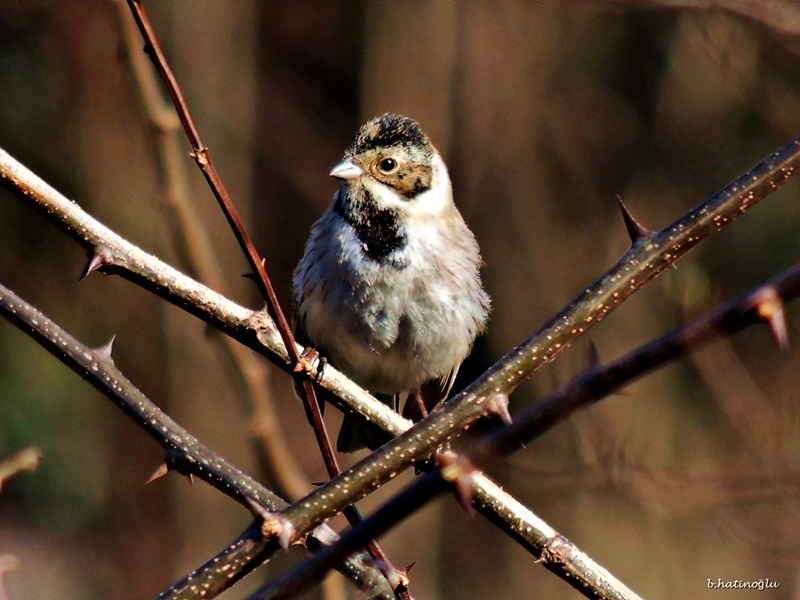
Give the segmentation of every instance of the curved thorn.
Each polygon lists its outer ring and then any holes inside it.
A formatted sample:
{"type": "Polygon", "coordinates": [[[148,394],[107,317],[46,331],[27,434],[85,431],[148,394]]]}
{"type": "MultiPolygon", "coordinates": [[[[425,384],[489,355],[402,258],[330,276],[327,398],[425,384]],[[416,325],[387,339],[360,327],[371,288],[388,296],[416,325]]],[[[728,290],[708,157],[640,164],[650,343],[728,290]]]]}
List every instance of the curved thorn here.
{"type": "Polygon", "coordinates": [[[161,463],[148,479],[147,479],[143,485],[143,487],[148,485],[160,478],[166,475],[169,471],[169,466],[166,461],[161,463]]]}
{"type": "Polygon", "coordinates": [[[104,358],[108,360],[112,363],[115,363],[112,356],[113,346],[117,335],[112,335],[112,337],[104,344],[94,349],[94,350],[104,358]]]}
{"type": "Polygon", "coordinates": [[[499,417],[505,425],[509,425],[513,422],[509,410],[509,398],[507,394],[501,393],[495,393],[485,402],[485,410],[487,415],[493,415],[499,417]]]}
{"type": "Polygon", "coordinates": [[[474,512],[474,507],[473,502],[474,498],[472,473],[474,472],[474,466],[462,455],[455,455],[451,453],[443,453],[439,452],[435,456],[440,475],[444,481],[450,484],[453,488],[457,500],[466,514],[471,516],[474,512]]]}
{"type": "Polygon", "coordinates": [[[651,234],[651,231],[644,227],[636,220],[623,201],[621,196],[617,195],[616,198],[624,220],[625,226],[632,243],[635,244],[638,240],[651,234]]]}
{"type": "Polygon", "coordinates": [[[115,264],[111,249],[105,246],[95,246],[90,252],[89,260],[84,270],[79,279],[81,280],[102,267],[115,264]]]}
{"type": "Polygon", "coordinates": [[[264,506],[249,497],[245,497],[245,501],[254,517],[259,518],[265,521],[273,515],[274,513],[265,508],[264,506]]]}

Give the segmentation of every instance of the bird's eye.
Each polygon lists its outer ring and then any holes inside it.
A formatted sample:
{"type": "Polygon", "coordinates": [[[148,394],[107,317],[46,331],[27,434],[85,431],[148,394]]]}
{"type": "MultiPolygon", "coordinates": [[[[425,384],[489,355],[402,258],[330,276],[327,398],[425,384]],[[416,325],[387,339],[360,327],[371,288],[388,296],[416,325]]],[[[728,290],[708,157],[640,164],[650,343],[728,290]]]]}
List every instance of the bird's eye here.
{"type": "Polygon", "coordinates": [[[392,158],[383,158],[379,164],[379,168],[383,173],[387,174],[392,172],[398,168],[398,164],[396,160],[392,158]]]}

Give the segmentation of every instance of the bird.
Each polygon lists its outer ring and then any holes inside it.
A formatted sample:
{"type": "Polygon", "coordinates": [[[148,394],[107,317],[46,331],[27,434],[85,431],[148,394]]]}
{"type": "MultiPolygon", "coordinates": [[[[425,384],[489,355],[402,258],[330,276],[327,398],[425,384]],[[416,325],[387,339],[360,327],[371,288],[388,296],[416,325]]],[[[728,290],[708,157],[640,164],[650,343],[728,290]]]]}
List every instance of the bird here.
{"type": "MultiPolygon", "coordinates": [[[[340,181],[330,206],[312,227],[303,256],[293,273],[294,327],[298,342],[319,352],[332,365],[398,412],[400,399],[406,398],[403,415],[416,420],[440,405],[448,396],[461,363],[471,351],[477,336],[485,331],[492,302],[482,283],[480,271],[483,264],[478,243],[454,203],[451,181],[444,160],[415,120],[398,114],[384,114],[363,124],[330,175],[340,181]],[[424,408],[413,400],[422,398],[424,408]]],[[[340,453],[376,447],[388,440],[387,435],[355,413],[345,413],[336,446],[340,453]]]]}

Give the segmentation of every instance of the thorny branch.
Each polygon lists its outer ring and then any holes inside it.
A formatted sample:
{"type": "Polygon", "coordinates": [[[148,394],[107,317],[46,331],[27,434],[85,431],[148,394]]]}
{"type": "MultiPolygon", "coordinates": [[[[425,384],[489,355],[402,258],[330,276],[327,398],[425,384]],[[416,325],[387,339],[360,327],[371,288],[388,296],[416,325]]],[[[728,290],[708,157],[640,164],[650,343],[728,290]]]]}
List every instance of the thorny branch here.
{"type": "MultiPolygon", "coordinates": [[[[265,260],[260,257],[214,165],[207,147],[203,144],[182,92],[166,59],[148,17],[140,0],[127,0],[134,19],[145,41],[145,51],[150,57],[166,86],[193,149],[192,155],[219,203],[227,220],[256,275],[256,280],[266,300],[269,310],[275,321],[299,382],[300,396],[313,431],[329,477],[337,475],[341,470],[331,444],[308,370],[297,350],[293,335],[266,271],[265,260]]],[[[383,549],[374,541],[369,541],[368,550],[391,583],[399,600],[411,600],[407,590],[407,577],[393,566],[383,549]]],[[[348,507],[343,512],[352,526],[362,519],[355,507],[348,507]]]]}
{"type": "MultiPolygon", "coordinates": [[[[168,209],[173,211],[175,218],[169,219],[175,244],[182,259],[181,263],[188,273],[226,296],[230,295],[215,246],[211,242],[208,230],[190,198],[188,176],[182,149],[181,124],[174,106],[166,99],[161,91],[156,73],[141,48],[141,38],[126,3],[121,0],[116,2],[119,23],[125,42],[130,70],[140,96],[140,104],[154,130],[153,141],[156,148],[156,158],[162,163],[159,171],[168,209]]],[[[291,498],[299,497],[309,489],[309,484],[300,467],[278,422],[274,402],[267,384],[268,372],[267,364],[229,336],[213,336],[228,356],[245,388],[245,393],[253,410],[254,432],[262,448],[266,469],[276,483],[279,493],[291,498]]]]}
{"type": "MultiPolygon", "coordinates": [[[[266,314],[245,309],[195,281],[143,251],[95,220],[0,148],[0,182],[22,199],[28,201],[91,253],[93,263],[99,261],[97,269],[108,274],[118,274],[182,308],[285,368],[290,369],[287,355],[272,321],[266,314]]],[[[478,473],[473,477],[474,493],[480,512],[516,539],[524,539],[533,553],[539,541],[556,535],[553,529],[516,501],[486,476],[478,473]]],[[[340,398],[360,408],[359,412],[369,415],[386,430],[395,435],[410,427],[411,423],[328,365],[320,384],[340,398]]],[[[191,582],[203,586],[204,577],[215,578],[218,563],[213,559],[192,574],[191,582]]],[[[231,576],[248,565],[238,560],[231,568],[231,576]]],[[[262,537],[261,548],[268,544],[262,537]]],[[[343,402],[340,407],[349,406],[343,402]]]]}
{"type": "MultiPolygon", "coordinates": [[[[735,197],[729,208],[733,209],[727,217],[723,211],[713,212],[717,210],[710,203],[705,209],[707,213],[695,211],[696,223],[686,223],[697,227],[693,232],[696,237],[681,235],[681,231],[676,230],[674,235],[667,238],[645,232],[635,241],[631,249],[613,271],[603,279],[610,286],[604,291],[602,285],[595,285],[586,292],[595,291],[600,298],[599,303],[590,295],[584,294],[576,300],[575,304],[585,303],[584,309],[592,305],[596,310],[597,316],[584,313],[585,320],[581,322],[579,313],[570,313],[569,308],[542,330],[538,337],[541,341],[549,336],[548,331],[554,334],[552,339],[546,339],[553,344],[541,343],[542,352],[527,364],[520,349],[526,346],[525,351],[532,351],[533,356],[537,354],[535,346],[527,342],[518,348],[520,352],[516,357],[509,355],[510,359],[519,358],[520,362],[515,365],[506,365],[510,368],[519,367],[519,381],[547,360],[551,360],[556,353],[589,327],[636,289],[663,268],[657,260],[649,262],[647,251],[653,251],[667,262],[672,262],[682,255],[700,239],[735,215],[736,210],[742,211],[769,191],[763,186],[767,184],[777,188],[796,167],[796,149],[785,148],[780,151],[785,155],[772,157],[765,162],[765,168],[754,176],[755,187],[751,186],[749,181],[745,182],[743,195],[737,194],[737,187],[729,188],[731,197],[735,197]],[[658,240],[671,244],[675,254],[660,251],[658,240]],[[621,283],[630,284],[630,293],[620,293],[618,288],[614,288],[621,283]],[[562,317],[565,319],[561,331],[551,325],[562,317]],[[615,275],[627,277],[633,275],[629,280],[616,280],[610,275],[616,271],[615,275]],[[713,208],[711,215],[717,222],[707,220],[709,205],[713,208]],[[631,262],[623,268],[619,266],[626,260],[631,262]],[[645,271],[639,269],[643,262],[646,266],[645,271]],[[611,298],[606,303],[602,300],[607,298],[611,298]],[[565,330],[567,335],[561,335],[565,330]]],[[[98,255],[105,264],[105,270],[113,272],[119,266],[116,262],[116,257],[111,253],[106,254],[106,248],[102,246],[94,246],[102,251],[98,255]]],[[[262,338],[274,336],[275,330],[267,321],[262,320],[263,333],[262,338]]],[[[227,330],[235,334],[243,332],[237,323],[236,331],[233,327],[227,330]]],[[[137,278],[141,282],[151,281],[141,275],[137,278]]],[[[502,369],[495,368],[494,372],[503,373],[502,369]]],[[[464,420],[458,424],[463,427],[464,420]]],[[[498,375],[497,380],[503,380],[498,375]]],[[[391,429],[396,425],[390,425],[391,429]]]]}
{"type": "MultiPolygon", "coordinates": [[[[485,436],[458,460],[439,461],[440,468],[426,474],[352,530],[343,535],[341,539],[283,576],[267,584],[250,596],[248,600],[276,600],[293,597],[312,586],[333,566],[368,539],[381,535],[440,494],[456,487],[459,478],[469,480],[473,473],[473,464],[481,464],[519,449],[521,442],[529,442],[562,421],[577,410],[599,401],[649,372],[702,347],[722,336],[729,335],[755,324],[767,322],[773,331],[779,346],[783,345],[785,329],[783,303],[800,296],[800,263],[774,279],[673,331],[629,353],[605,367],[594,367],[560,390],[518,415],[513,422],[485,436]]],[[[540,549],[546,568],[570,568],[574,562],[576,548],[567,540],[557,538],[549,541],[540,549]]],[[[582,589],[580,578],[565,577],[567,581],[588,596],[602,586],[597,585],[590,589],[582,589]]],[[[611,589],[602,598],[630,597],[611,589]]],[[[598,571],[594,581],[603,582],[608,574],[598,571]]]]}
{"type": "MultiPolygon", "coordinates": [[[[252,501],[276,511],[288,506],[286,502],[202,444],[154,404],[123,375],[113,363],[110,347],[92,349],[77,340],[47,317],[0,284],[0,313],[106,396],[127,414],[167,451],[166,467],[182,473],[195,475],[246,507],[252,501]]],[[[206,573],[207,581],[192,581],[191,586],[201,586],[207,593],[214,585],[221,592],[259,564],[268,545],[255,543],[244,534],[227,550],[231,560],[245,567],[233,577],[225,562],[216,564],[213,571],[206,573]]],[[[381,587],[361,557],[355,557],[343,565],[343,572],[353,579],[381,587]]],[[[306,545],[310,548],[316,548],[336,537],[327,527],[317,531],[306,545]]],[[[385,585],[383,577],[377,579],[385,585]]],[[[277,548],[277,540],[272,543],[277,548]]]]}
{"type": "MultiPolygon", "coordinates": [[[[265,261],[258,253],[216,169],[207,147],[203,143],[177,81],[168,64],[140,0],[128,0],[128,5],[145,42],[145,50],[162,78],[175,107],[193,150],[191,154],[206,179],[245,255],[256,276],[256,281],[267,303],[268,308],[275,322],[292,364],[296,370],[301,370],[301,356],[294,341],[288,321],[283,312],[265,268],[265,261]]],[[[305,395],[304,402],[328,470],[334,474],[339,471],[325,428],[310,380],[305,376],[303,384],[305,395]]]]}
{"type": "Polygon", "coordinates": [[[283,514],[295,525],[301,524],[297,536],[338,513],[343,507],[356,502],[467,429],[478,419],[485,415],[489,406],[499,396],[508,396],[524,379],[554,356],[659,273],[684,255],[697,244],[786,182],[800,164],[800,140],[793,140],[747,173],[660,232],[644,232],[634,237],[630,248],[612,269],[588,288],[538,331],[504,357],[456,397],[408,430],[285,510],[283,514]],[[300,510],[299,506],[316,507],[314,511],[300,510]]]}
{"type": "MultiPolygon", "coordinates": [[[[699,206],[672,226],[657,234],[647,233],[636,239],[629,250],[614,268],[529,339],[506,356],[462,395],[468,402],[451,404],[467,406],[467,420],[463,415],[454,422],[453,429],[462,429],[477,417],[472,414],[476,406],[476,387],[490,388],[495,381],[502,381],[500,374],[509,372],[506,389],[510,391],[526,376],[543,364],[664,268],[682,256],[693,246],[785,182],[792,175],[798,164],[798,141],[794,140],[763,161],[752,170],[699,206]]],[[[22,194],[63,227],[84,246],[103,249],[103,271],[118,273],[151,289],[275,360],[288,359],[270,321],[261,317],[254,322],[245,315],[247,311],[203,288],[120,238],[93,220],[6,154],[0,150],[0,173],[6,186],[22,194]],[[258,341],[268,346],[272,352],[260,348],[251,335],[254,328],[258,331],[258,341]],[[221,304],[231,308],[230,312],[217,313],[221,304]]],[[[407,426],[397,414],[365,395],[333,369],[327,369],[320,384],[343,398],[345,404],[394,433],[407,426]]],[[[412,461],[452,433],[442,421],[439,411],[415,429],[417,441],[425,440],[412,461]],[[443,435],[429,436],[430,432],[444,425],[443,435]]],[[[386,472],[397,471],[396,464],[383,465],[386,472]]]]}

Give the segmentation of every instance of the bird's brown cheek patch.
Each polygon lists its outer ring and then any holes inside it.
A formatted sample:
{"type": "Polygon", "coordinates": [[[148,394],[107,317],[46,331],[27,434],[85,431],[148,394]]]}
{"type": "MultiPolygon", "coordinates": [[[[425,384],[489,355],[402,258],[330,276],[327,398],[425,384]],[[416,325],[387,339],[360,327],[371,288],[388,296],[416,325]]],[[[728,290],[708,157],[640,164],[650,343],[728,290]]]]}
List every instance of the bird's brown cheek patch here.
{"type": "Polygon", "coordinates": [[[391,184],[399,193],[408,198],[411,198],[431,187],[432,175],[432,168],[427,165],[421,165],[408,165],[395,175],[391,184]]]}

